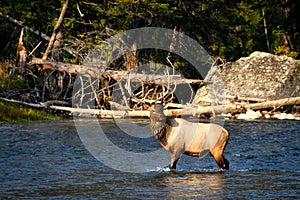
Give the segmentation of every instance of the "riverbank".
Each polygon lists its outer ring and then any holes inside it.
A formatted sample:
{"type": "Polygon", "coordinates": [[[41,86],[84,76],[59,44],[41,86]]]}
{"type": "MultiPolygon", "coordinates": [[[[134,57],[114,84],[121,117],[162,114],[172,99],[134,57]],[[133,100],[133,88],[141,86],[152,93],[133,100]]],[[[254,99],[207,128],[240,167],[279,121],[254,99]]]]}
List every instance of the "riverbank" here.
{"type": "Polygon", "coordinates": [[[3,122],[15,123],[19,123],[32,121],[41,120],[58,120],[62,118],[58,115],[54,115],[48,112],[31,108],[25,106],[12,103],[5,102],[0,100],[0,124],[3,122]]]}
{"type": "MultiPolygon", "coordinates": [[[[186,115],[209,118],[218,115],[223,115],[229,119],[292,119],[299,120],[300,114],[300,61],[284,56],[278,56],[263,52],[255,52],[247,57],[240,58],[239,60],[212,67],[204,80],[185,79],[184,85],[192,83],[201,85],[195,96],[191,87],[190,98],[187,103],[177,99],[176,94],[182,93],[179,89],[175,91],[176,86],[184,82],[173,81],[167,83],[168,87],[164,87],[165,82],[147,84],[151,81],[155,82],[156,79],[131,84],[139,87],[143,83],[148,87],[142,87],[133,93],[131,87],[124,88],[123,83],[115,75],[130,72],[114,70],[114,77],[107,74],[108,78],[100,78],[101,86],[97,91],[91,88],[94,94],[86,93],[87,88],[76,93],[79,101],[94,102],[98,105],[90,106],[84,106],[71,104],[73,83],[75,75],[61,77],[63,82],[58,85],[58,74],[52,74],[69,71],[57,71],[45,76],[40,77],[43,81],[31,80],[30,74],[22,78],[16,74],[9,76],[9,66],[3,64],[0,73],[0,98],[4,101],[3,106],[11,103],[49,112],[61,112],[70,115],[74,114],[79,116],[96,115],[101,118],[149,117],[148,107],[152,103],[157,103],[163,101],[168,116],[179,116],[186,115]],[[122,93],[118,93],[114,81],[117,81],[122,93]],[[171,90],[171,84],[175,89],[171,90]]],[[[7,111],[1,108],[2,120],[19,121],[19,113],[26,121],[40,117],[28,115],[34,110],[29,109],[24,116],[22,111],[7,111]]],[[[144,74],[133,73],[131,77],[144,77],[144,74]]],[[[163,75],[166,79],[175,80],[167,75],[163,75]]],[[[41,76],[40,73],[33,77],[41,76]]]]}

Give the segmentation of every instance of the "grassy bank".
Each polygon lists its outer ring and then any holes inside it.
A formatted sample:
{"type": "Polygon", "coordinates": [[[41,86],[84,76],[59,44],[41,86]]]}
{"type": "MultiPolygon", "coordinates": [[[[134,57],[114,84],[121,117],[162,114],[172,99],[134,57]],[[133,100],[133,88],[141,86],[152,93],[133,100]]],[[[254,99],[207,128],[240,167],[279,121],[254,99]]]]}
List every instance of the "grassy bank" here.
{"type": "Polygon", "coordinates": [[[58,116],[52,115],[46,112],[37,110],[23,106],[11,103],[4,102],[0,100],[0,122],[18,123],[23,122],[27,122],[37,120],[57,120],[61,118],[58,116]]]}

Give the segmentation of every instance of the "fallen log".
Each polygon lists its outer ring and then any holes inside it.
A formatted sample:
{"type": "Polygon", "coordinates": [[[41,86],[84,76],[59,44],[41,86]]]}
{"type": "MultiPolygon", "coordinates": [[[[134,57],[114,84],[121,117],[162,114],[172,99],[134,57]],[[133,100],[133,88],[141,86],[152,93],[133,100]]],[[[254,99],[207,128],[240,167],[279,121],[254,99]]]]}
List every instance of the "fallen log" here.
{"type": "Polygon", "coordinates": [[[47,106],[40,104],[30,103],[22,101],[15,100],[13,99],[9,99],[0,97],[0,100],[12,103],[15,103],[24,105],[36,108],[44,108],[47,106]]]}
{"type": "MultiPolygon", "coordinates": [[[[195,79],[187,79],[183,78],[178,75],[166,75],[148,74],[132,73],[129,71],[105,70],[101,70],[95,66],[91,66],[74,64],[65,63],[61,62],[45,60],[38,58],[31,58],[29,64],[35,64],[42,65],[43,69],[51,69],[56,70],[62,72],[66,72],[73,75],[81,74],[82,75],[87,75],[94,78],[100,78],[101,75],[108,75],[114,79],[114,80],[118,81],[122,79],[130,79],[131,82],[144,82],[142,83],[152,82],[158,84],[191,84],[204,83],[204,82],[203,80],[195,79]]],[[[207,84],[211,82],[205,82],[207,84]]]]}
{"type": "Polygon", "coordinates": [[[49,108],[57,110],[66,111],[76,115],[77,114],[82,114],[97,115],[100,117],[115,117],[119,118],[134,117],[149,117],[150,113],[149,111],[144,111],[126,110],[104,110],[92,109],[76,108],[57,106],[50,106],[49,108]]]}
{"type": "Polygon", "coordinates": [[[171,116],[190,115],[199,115],[203,114],[224,113],[224,114],[229,113],[240,113],[251,109],[252,110],[260,110],[273,108],[292,105],[300,105],[300,97],[290,97],[292,98],[287,98],[283,99],[264,102],[260,103],[238,104],[233,103],[229,104],[214,106],[194,106],[186,107],[183,109],[175,109],[167,110],[166,113],[167,116],[171,116]]]}
{"type": "MultiPolygon", "coordinates": [[[[212,114],[239,113],[243,112],[250,109],[253,110],[259,110],[277,107],[293,105],[300,105],[300,97],[293,97],[289,98],[260,103],[246,104],[242,105],[238,104],[230,104],[214,106],[205,106],[183,105],[179,106],[180,104],[176,107],[180,107],[183,109],[169,109],[165,110],[165,114],[170,117],[173,116],[188,116],[186,115],[194,116],[198,116],[202,114],[212,114]]],[[[116,117],[120,118],[133,117],[149,117],[150,111],[124,110],[103,110],[95,109],[75,108],[63,106],[59,106],[49,105],[53,102],[35,104],[14,100],[10,99],[0,98],[2,100],[10,102],[22,104],[33,107],[42,108],[47,108],[69,112],[73,114],[84,114],[97,115],[101,117],[116,117]]],[[[175,107],[175,104],[171,105],[169,106],[175,107]]]]}
{"type": "MultiPolygon", "coordinates": [[[[165,114],[170,117],[173,116],[186,116],[188,115],[193,116],[197,116],[203,114],[211,114],[215,113],[216,114],[235,113],[239,112],[240,113],[250,109],[254,110],[258,110],[284,106],[293,105],[300,105],[300,97],[290,97],[292,98],[278,100],[267,102],[251,104],[244,105],[232,104],[213,106],[202,106],[182,105],[180,104],[176,107],[180,107],[183,109],[169,109],[165,110],[165,114]]],[[[149,111],[113,110],[103,110],[91,109],[75,108],[55,106],[50,106],[50,108],[60,110],[68,111],[72,113],[76,113],[98,115],[104,117],[149,117],[149,111]]],[[[171,103],[169,106],[175,107],[175,104],[171,103]]]]}
{"type": "Polygon", "coordinates": [[[293,105],[299,105],[300,103],[300,97],[290,97],[292,98],[287,98],[278,100],[268,101],[260,103],[256,103],[245,105],[246,110],[250,109],[255,110],[259,110],[268,108],[272,108],[284,106],[293,105]]]}
{"type": "Polygon", "coordinates": [[[4,98],[0,97],[0,100],[7,102],[20,104],[36,108],[47,108],[53,105],[69,105],[69,103],[68,102],[60,101],[51,101],[36,103],[30,103],[22,101],[11,99],[4,98]]]}
{"type": "Polygon", "coordinates": [[[62,62],[45,60],[38,58],[33,57],[29,62],[30,65],[35,64],[42,65],[42,68],[43,70],[50,69],[56,70],[60,72],[66,72],[73,75],[82,74],[87,74],[87,73],[92,77],[99,77],[99,75],[101,72],[100,70],[95,67],[82,65],[65,63],[62,62]]]}

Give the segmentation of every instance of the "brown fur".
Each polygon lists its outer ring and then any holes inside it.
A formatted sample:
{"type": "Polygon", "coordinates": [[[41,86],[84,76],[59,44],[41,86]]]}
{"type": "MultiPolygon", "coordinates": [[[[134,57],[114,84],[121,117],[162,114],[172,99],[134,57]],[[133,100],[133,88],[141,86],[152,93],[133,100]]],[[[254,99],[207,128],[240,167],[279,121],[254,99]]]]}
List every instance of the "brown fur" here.
{"type": "Polygon", "coordinates": [[[168,124],[166,123],[164,124],[160,127],[157,129],[154,128],[153,131],[154,129],[154,137],[164,146],[166,146],[168,144],[167,139],[171,129],[173,128],[168,124]]]}
{"type": "Polygon", "coordinates": [[[194,157],[199,157],[200,156],[200,152],[197,152],[185,151],[184,154],[194,157]]]}
{"type": "Polygon", "coordinates": [[[176,123],[174,122],[172,123],[172,120],[164,115],[162,115],[163,111],[163,109],[157,107],[156,109],[153,109],[153,107],[151,107],[152,109],[150,113],[150,126],[152,130],[154,137],[164,146],[168,145],[167,140],[172,129],[172,125],[174,126],[176,123]]]}
{"type": "Polygon", "coordinates": [[[166,150],[170,152],[171,162],[170,169],[176,169],[176,164],[179,159],[180,155],[183,153],[190,156],[199,157],[203,151],[209,151],[214,158],[219,167],[223,169],[229,169],[229,163],[223,155],[223,152],[226,146],[227,142],[229,138],[229,133],[222,127],[218,125],[214,124],[210,124],[192,123],[182,119],[172,119],[165,116],[161,105],[156,104],[151,106],[150,111],[150,126],[152,130],[154,136],[161,144],[166,150]]]}

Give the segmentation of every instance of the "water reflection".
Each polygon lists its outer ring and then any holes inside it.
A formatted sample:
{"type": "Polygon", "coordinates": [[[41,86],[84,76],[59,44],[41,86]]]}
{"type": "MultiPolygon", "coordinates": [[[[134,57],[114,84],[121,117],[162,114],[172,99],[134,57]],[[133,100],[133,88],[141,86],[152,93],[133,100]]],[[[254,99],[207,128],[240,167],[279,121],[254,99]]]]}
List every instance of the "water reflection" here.
{"type": "Polygon", "coordinates": [[[215,197],[222,198],[222,190],[223,176],[222,172],[211,172],[209,173],[181,173],[171,174],[163,178],[163,183],[167,186],[170,197],[177,198],[198,198],[202,197],[209,198],[215,197]]]}

